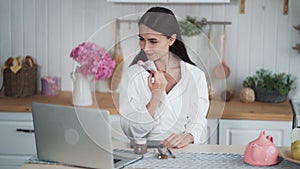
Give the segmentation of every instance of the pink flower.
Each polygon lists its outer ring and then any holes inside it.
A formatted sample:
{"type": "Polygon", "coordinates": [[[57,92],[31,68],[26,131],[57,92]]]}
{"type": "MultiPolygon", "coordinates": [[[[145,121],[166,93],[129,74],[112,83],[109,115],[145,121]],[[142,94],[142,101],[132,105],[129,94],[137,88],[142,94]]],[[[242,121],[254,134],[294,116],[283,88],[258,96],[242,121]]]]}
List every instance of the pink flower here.
{"type": "Polygon", "coordinates": [[[109,53],[103,48],[98,47],[95,43],[85,42],[83,42],[71,51],[70,57],[74,59],[76,62],[80,64],[81,65],[77,68],[77,72],[81,73],[84,77],[93,76],[93,80],[104,80],[105,78],[109,78],[112,74],[115,65],[115,61],[111,58],[109,53]]]}

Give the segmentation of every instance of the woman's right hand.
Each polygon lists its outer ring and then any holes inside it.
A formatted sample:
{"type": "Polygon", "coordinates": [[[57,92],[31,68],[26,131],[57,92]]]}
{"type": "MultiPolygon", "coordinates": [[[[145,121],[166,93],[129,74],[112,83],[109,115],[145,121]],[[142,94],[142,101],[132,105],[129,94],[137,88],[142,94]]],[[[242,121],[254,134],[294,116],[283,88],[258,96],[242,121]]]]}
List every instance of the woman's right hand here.
{"type": "Polygon", "coordinates": [[[162,99],[164,91],[166,90],[167,85],[167,81],[162,71],[152,71],[152,75],[151,73],[148,77],[148,86],[152,94],[152,96],[148,104],[146,105],[147,109],[151,115],[153,118],[155,114],[155,111],[157,108],[162,99]],[[152,78],[154,78],[153,84],[152,82],[152,78]]]}
{"type": "Polygon", "coordinates": [[[167,85],[167,81],[165,77],[163,72],[161,71],[152,71],[152,72],[148,77],[148,86],[150,90],[152,93],[156,93],[157,91],[164,92],[166,89],[167,85]],[[154,81],[153,79],[154,77],[154,81]]]}

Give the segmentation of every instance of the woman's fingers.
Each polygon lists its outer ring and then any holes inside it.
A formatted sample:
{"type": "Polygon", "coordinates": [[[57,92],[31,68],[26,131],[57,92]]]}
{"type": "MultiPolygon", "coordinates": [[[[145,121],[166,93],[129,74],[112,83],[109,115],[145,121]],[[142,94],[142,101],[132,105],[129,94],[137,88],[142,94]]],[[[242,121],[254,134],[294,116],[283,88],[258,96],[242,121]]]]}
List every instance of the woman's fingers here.
{"type": "Polygon", "coordinates": [[[151,73],[148,77],[148,85],[151,91],[156,90],[160,90],[165,91],[167,84],[167,82],[163,74],[163,72],[159,71],[152,71],[153,75],[153,77],[151,73]]]}
{"type": "Polygon", "coordinates": [[[180,137],[181,139],[180,135],[174,134],[171,135],[161,143],[165,146],[163,147],[174,148],[180,143],[180,137]]]}
{"type": "Polygon", "coordinates": [[[190,141],[189,141],[190,139],[188,138],[188,134],[173,134],[171,135],[166,139],[161,142],[161,143],[164,147],[171,148],[180,148],[184,147],[188,145],[190,141]]]}

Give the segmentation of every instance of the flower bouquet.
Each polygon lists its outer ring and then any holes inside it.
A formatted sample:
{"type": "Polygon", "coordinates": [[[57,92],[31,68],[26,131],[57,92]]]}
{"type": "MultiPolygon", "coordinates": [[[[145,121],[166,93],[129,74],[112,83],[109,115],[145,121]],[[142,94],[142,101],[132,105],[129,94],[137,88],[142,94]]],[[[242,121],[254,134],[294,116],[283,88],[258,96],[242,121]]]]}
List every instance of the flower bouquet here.
{"type": "Polygon", "coordinates": [[[93,80],[103,80],[110,77],[112,74],[114,69],[115,63],[115,62],[111,57],[109,53],[103,48],[101,48],[94,43],[87,42],[83,42],[71,51],[70,57],[74,59],[80,66],[77,67],[76,71],[81,74],[85,77],[93,76],[93,80]]]}
{"type": "Polygon", "coordinates": [[[83,42],[71,51],[70,57],[74,59],[79,65],[76,69],[76,72],[72,72],[72,79],[74,83],[73,94],[73,105],[88,106],[92,104],[93,100],[91,95],[90,80],[88,80],[92,77],[91,81],[102,80],[111,77],[115,66],[115,61],[111,58],[109,53],[103,48],[98,47],[96,44],[88,42],[83,42]]]}

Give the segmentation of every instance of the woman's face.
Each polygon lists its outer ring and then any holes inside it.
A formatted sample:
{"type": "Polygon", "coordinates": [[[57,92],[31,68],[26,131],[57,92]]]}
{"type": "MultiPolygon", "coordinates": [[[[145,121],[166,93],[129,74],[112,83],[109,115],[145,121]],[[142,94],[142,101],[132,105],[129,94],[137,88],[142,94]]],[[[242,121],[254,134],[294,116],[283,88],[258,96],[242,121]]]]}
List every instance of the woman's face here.
{"type": "Polygon", "coordinates": [[[145,53],[148,59],[154,61],[155,61],[165,56],[168,56],[170,44],[171,46],[175,40],[171,39],[173,38],[168,38],[168,37],[158,32],[151,29],[143,24],[142,23],[139,27],[139,43],[141,48],[145,53]]]}

